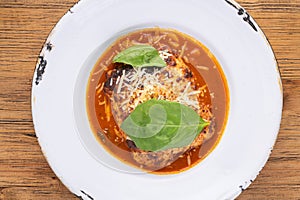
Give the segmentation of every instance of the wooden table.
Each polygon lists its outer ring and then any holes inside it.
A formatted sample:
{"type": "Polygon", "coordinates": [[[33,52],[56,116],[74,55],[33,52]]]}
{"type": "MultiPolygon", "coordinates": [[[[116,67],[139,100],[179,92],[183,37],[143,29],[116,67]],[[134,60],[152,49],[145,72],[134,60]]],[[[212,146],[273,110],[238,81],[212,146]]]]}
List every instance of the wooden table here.
{"type": "MultiPolygon", "coordinates": [[[[47,199],[54,200],[77,199],[60,181],[51,170],[42,153],[36,137],[32,122],[30,100],[32,77],[39,52],[53,26],[77,0],[0,0],[0,115],[0,199],[7,200],[29,199],[38,200],[47,199]]],[[[267,164],[254,182],[238,199],[300,199],[300,0],[237,0],[251,14],[266,34],[275,52],[282,78],[284,94],[284,106],[281,127],[276,144],[267,164]]]]}

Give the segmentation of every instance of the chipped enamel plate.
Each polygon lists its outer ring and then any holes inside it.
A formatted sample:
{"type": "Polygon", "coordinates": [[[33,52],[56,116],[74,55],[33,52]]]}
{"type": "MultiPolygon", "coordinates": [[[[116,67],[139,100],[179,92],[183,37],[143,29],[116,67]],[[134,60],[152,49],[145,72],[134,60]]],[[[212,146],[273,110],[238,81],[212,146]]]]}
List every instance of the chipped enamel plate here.
{"type": "Polygon", "coordinates": [[[281,82],[275,58],[271,48],[261,30],[249,14],[234,1],[220,0],[157,0],[145,1],[129,0],[125,1],[117,0],[82,0],[67,12],[51,32],[39,57],[32,84],[32,112],[35,129],[41,147],[52,169],[61,180],[74,194],[83,199],[141,199],[145,200],[162,199],[180,200],[185,199],[232,199],[239,195],[255,178],[266,162],[276,139],[280,124],[282,107],[282,95],[281,82]],[[88,135],[91,147],[96,144],[88,127],[84,99],[87,77],[100,53],[101,47],[108,41],[121,34],[138,28],[155,27],[173,28],[192,36],[206,45],[219,61],[227,78],[230,92],[230,109],[228,122],[223,136],[220,142],[213,152],[199,164],[186,172],[174,175],[159,176],[145,173],[141,174],[127,173],[109,168],[101,163],[82,142],[82,134],[88,135]],[[79,132],[86,129],[86,133],[79,132]]]}

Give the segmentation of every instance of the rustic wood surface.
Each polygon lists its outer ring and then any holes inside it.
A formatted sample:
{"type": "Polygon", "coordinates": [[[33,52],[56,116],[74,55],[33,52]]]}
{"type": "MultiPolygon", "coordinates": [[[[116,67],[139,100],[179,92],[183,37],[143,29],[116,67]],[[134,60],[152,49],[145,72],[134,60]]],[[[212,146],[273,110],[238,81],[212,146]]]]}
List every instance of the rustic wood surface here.
{"type": "MultiPolygon", "coordinates": [[[[77,199],[57,178],[48,165],[38,144],[32,122],[30,101],[32,77],[38,55],[50,31],[57,22],[77,0],[0,0],[0,134],[0,199],[6,200],[31,199],[36,200],[49,199],[53,200],[77,199]]],[[[250,13],[264,31],[275,52],[282,78],[284,94],[284,106],[281,127],[275,147],[266,165],[252,185],[239,196],[238,200],[255,199],[300,199],[300,0],[237,0],[250,13]]]]}

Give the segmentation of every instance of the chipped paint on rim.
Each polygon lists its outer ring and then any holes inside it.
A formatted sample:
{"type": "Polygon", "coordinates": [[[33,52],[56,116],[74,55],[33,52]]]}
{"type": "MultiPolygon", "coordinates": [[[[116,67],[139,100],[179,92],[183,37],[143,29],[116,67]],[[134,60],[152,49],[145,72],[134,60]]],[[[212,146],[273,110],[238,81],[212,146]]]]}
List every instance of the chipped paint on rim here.
{"type": "MultiPolygon", "coordinates": [[[[250,17],[252,21],[251,20],[252,25],[250,24],[254,30],[260,34],[261,38],[263,38],[270,51],[273,56],[274,66],[275,64],[275,69],[277,73],[277,83],[280,89],[282,102],[281,103],[281,109],[282,111],[283,103],[283,88],[278,63],[276,59],[274,51],[269,41],[263,31],[256,22],[246,10],[246,9],[241,6],[234,0],[225,0],[225,2],[236,8],[238,10],[238,14],[240,15],[239,11],[242,11],[242,14],[247,14],[249,18],[250,17]]],[[[235,194],[234,194],[228,199],[234,199],[240,195],[243,191],[247,189],[260,173],[261,171],[264,167],[271,154],[278,136],[276,133],[276,137],[273,144],[270,148],[271,149],[268,156],[267,156],[265,160],[261,165],[262,165],[261,170],[259,170],[257,174],[248,182],[246,181],[244,185],[242,185],[239,187],[241,190],[235,194]]],[[[277,129],[278,129],[278,133],[280,128],[280,123],[277,129]]],[[[280,117],[280,122],[281,120],[281,115],[280,117]]]]}
{"type": "Polygon", "coordinates": [[[252,18],[245,9],[241,7],[238,3],[233,0],[225,0],[225,2],[226,2],[237,10],[238,12],[237,14],[242,16],[244,21],[248,23],[253,29],[253,30],[257,32],[258,31],[257,29],[257,25],[255,25],[252,21],[253,19],[252,18]]]}
{"type": "MultiPolygon", "coordinates": [[[[32,120],[35,131],[37,138],[37,140],[40,146],[42,153],[49,164],[49,166],[56,175],[60,180],[70,191],[76,195],[79,193],[78,190],[72,187],[57,170],[54,169],[54,164],[48,157],[47,152],[44,148],[42,144],[41,140],[39,136],[40,134],[38,130],[37,132],[34,112],[33,110],[36,105],[37,98],[35,94],[35,90],[37,86],[38,85],[34,83],[37,77],[37,73],[39,66],[39,57],[41,57],[46,58],[48,54],[53,49],[49,50],[47,43],[51,44],[51,47],[55,46],[50,42],[53,36],[56,32],[56,29],[63,23],[63,19],[69,17],[74,12],[70,13],[69,11],[71,11],[69,9],[57,23],[51,31],[48,36],[42,48],[38,57],[38,58],[34,72],[32,81],[31,100],[32,120]]],[[[78,2],[73,5],[70,9],[76,8],[80,0],[78,0],[78,2]]]]}

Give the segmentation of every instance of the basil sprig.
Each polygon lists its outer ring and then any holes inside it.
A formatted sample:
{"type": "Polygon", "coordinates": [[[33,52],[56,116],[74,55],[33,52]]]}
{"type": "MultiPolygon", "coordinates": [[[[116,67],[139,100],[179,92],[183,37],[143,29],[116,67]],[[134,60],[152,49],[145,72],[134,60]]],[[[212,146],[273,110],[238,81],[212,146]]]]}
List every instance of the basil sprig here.
{"type": "Polygon", "coordinates": [[[116,63],[122,63],[130,65],[134,67],[152,67],[150,66],[157,67],[165,67],[166,65],[165,61],[159,56],[159,52],[153,47],[148,45],[136,45],[128,48],[122,51],[113,58],[113,62],[116,63]]]}
{"type": "Polygon", "coordinates": [[[133,112],[127,117],[121,125],[121,129],[132,139],[137,147],[142,150],[149,151],[159,151],[174,148],[185,147],[192,143],[205,126],[209,125],[209,122],[204,121],[194,110],[180,103],[161,100],[151,99],[137,106],[133,112]]]}

